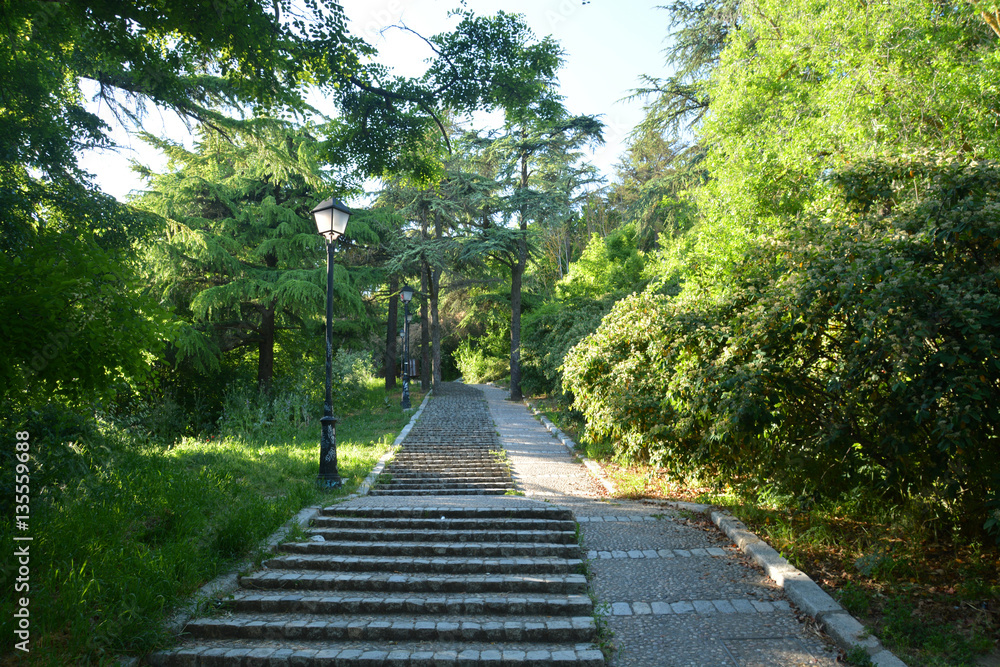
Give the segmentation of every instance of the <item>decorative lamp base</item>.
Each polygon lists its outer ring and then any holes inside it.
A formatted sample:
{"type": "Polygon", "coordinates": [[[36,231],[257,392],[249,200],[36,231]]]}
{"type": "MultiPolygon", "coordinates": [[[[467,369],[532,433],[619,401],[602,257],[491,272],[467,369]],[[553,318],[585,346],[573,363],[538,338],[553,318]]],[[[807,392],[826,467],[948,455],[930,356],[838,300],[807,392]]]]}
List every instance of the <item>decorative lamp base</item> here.
{"type": "Polygon", "coordinates": [[[337,466],[336,437],[336,424],[338,420],[334,417],[328,415],[321,418],[320,464],[317,484],[323,488],[340,488],[342,483],[337,466]]]}

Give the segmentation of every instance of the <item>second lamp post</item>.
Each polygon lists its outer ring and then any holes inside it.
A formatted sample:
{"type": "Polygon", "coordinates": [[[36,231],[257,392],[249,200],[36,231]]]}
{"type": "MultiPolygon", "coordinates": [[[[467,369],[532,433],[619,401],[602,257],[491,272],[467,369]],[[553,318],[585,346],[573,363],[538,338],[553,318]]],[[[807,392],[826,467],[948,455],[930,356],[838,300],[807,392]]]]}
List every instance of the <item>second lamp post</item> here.
{"type": "Polygon", "coordinates": [[[409,350],[409,318],[408,305],[413,296],[414,292],[412,287],[406,285],[400,290],[400,295],[404,303],[403,367],[402,379],[403,383],[401,407],[405,409],[411,409],[409,386],[410,373],[409,350]]]}

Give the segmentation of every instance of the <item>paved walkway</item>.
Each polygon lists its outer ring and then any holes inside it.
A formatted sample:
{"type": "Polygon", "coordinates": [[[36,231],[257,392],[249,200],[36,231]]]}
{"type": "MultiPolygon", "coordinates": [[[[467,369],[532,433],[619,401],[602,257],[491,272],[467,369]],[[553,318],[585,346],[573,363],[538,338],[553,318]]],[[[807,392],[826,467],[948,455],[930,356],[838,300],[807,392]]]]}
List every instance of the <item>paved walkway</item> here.
{"type": "Polygon", "coordinates": [[[524,405],[506,400],[506,391],[488,386],[477,386],[483,391],[512,465],[514,479],[527,498],[572,509],[581,527],[584,547],[588,554],[593,592],[604,609],[616,652],[610,664],[616,667],[723,666],[758,667],[812,665],[835,667],[836,655],[817,631],[799,621],[799,615],[777,586],[705,518],[657,504],[603,499],[603,488],[531,414],[524,405]]]}

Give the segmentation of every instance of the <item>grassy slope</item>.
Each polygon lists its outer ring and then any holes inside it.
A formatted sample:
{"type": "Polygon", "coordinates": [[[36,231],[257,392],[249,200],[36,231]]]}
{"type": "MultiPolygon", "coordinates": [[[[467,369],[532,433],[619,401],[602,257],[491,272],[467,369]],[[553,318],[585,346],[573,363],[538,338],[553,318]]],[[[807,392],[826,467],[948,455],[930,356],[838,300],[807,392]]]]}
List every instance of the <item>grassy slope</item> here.
{"type": "MultiPolygon", "coordinates": [[[[351,492],[362,481],[411,416],[399,410],[398,393],[389,395],[372,383],[353,414],[343,414],[337,428],[339,469],[346,486],[337,492],[320,492],[313,483],[318,469],[319,423],[315,420],[308,424],[255,428],[252,432],[205,439],[187,439],[170,448],[139,443],[120,433],[107,432],[96,462],[73,482],[43,498],[33,498],[31,525],[31,654],[13,651],[13,599],[0,602],[0,623],[5,640],[3,664],[61,665],[111,663],[117,654],[140,655],[168,640],[161,626],[174,607],[210,579],[259,550],[259,543],[305,505],[328,501],[351,492]]],[[[12,543],[11,524],[0,525],[0,536],[7,545],[12,543]]],[[[422,397],[417,391],[412,398],[417,406],[422,397]]]]}

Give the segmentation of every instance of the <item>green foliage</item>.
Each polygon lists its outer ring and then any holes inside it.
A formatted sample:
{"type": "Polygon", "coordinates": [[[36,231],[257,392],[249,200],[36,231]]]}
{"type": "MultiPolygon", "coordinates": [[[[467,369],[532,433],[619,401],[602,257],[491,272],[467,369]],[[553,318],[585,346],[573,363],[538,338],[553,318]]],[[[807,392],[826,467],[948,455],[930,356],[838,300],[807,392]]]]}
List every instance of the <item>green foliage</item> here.
{"type": "Polygon", "coordinates": [[[995,278],[999,171],[995,165],[911,160],[873,161],[830,175],[825,197],[792,229],[776,237],[760,238],[716,298],[690,288],[674,299],[645,292],[619,302],[598,330],[567,355],[565,381],[594,436],[615,439],[621,455],[679,468],[697,467],[762,483],[773,480],[796,492],[833,494],[864,483],[901,499],[914,493],[938,503],[952,521],[979,529],[987,517],[987,503],[996,497],[1000,469],[989,453],[995,447],[1000,366],[995,362],[1000,294],[995,278]]]}
{"type": "Polygon", "coordinates": [[[38,183],[22,174],[13,182],[6,179],[11,173],[0,169],[0,214],[3,218],[0,240],[0,279],[7,288],[0,297],[0,336],[5,348],[0,360],[0,399],[27,403],[54,395],[73,402],[105,397],[117,381],[147,377],[149,360],[159,354],[168,331],[164,323],[166,314],[142,290],[129,259],[130,235],[144,236],[148,231],[148,221],[103,196],[89,197],[82,188],[38,183]]]}
{"type": "Polygon", "coordinates": [[[491,355],[485,350],[474,347],[476,342],[468,338],[460,342],[453,355],[458,369],[464,382],[472,384],[491,382],[501,380],[509,375],[509,356],[505,358],[491,355]]]}
{"type": "Polygon", "coordinates": [[[0,4],[0,22],[5,27],[0,42],[0,142],[4,147],[0,164],[0,276],[11,288],[0,303],[0,340],[7,352],[0,363],[0,396],[35,402],[53,394],[75,402],[102,396],[119,380],[142,380],[170,333],[163,324],[164,316],[135,281],[133,244],[145,240],[152,218],[132,211],[99,192],[76,162],[79,149],[113,147],[108,124],[85,106],[85,95],[92,94],[124,124],[138,127],[148,102],[218,126],[232,124],[213,104],[231,109],[249,103],[260,109],[307,109],[301,95],[306,82],[330,84],[358,66],[357,50],[366,50],[346,35],[341,8],[311,3],[304,10],[287,1],[234,3],[185,0],[170,3],[89,1],[49,2],[29,0],[0,4]]]}
{"type": "Polygon", "coordinates": [[[576,299],[597,298],[610,293],[640,291],[644,286],[643,275],[644,257],[637,249],[636,229],[634,225],[625,225],[611,233],[603,239],[594,233],[579,259],[570,264],[567,274],[556,286],[556,298],[571,300],[576,299]]]}
{"type": "MultiPolygon", "coordinates": [[[[283,331],[316,328],[324,310],[326,275],[322,238],[316,234],[310,210],[325,191],[325,180],[316,161],[316,145],[301,131],[285,123],[258,118],[250,129],[227,137],[209,128],[202,129],[202,139],[194,151],[147,137],[170,156],[169,173],[149,176],[151,189],[139,202],[168,220],[165,237],[147,245],[147,260],[159,295],[187,322],[176,344],[178,362],[188,359],[204,372],[218,364],[218,354],[249,346],[258,350],[258,383],[269,386],[273,373],[275,346],[283,331]]],[[[341,263],[335,263],[335,315],[350,315],[349,323],[364,311],[356,279],[341,263]]],[[[378,236],[360,216],[348,228],[349,238],[367,242],[378,241],[378,236]]]]}
{"type": "Polygon", "coordinates": [[[598,298],[573,300],[551,301],[526,316],[524,326],[523,366],[524,370],[523,386],[526,393],[562,395],[565,391],[563,385],[562,366],[567,353],[582,339],[596,330],[615,302],[615,295],[598,298]]]}
{"type": "Polygon", "coordinates": [[[1000,158],[995,71],[1000,58],[995,38],[969,2],[942,6],[929,0],[906,0],[881,6],[876,13],[845,1],[819,4],[801,0],[759,0],[741,4],[739,30],[731,31],[710,85],[711,107],[700,138],[708,147],[712,184],[699,203],[709,223],[754,233],[800,212],[821,193],[816,182],[823,170],[860,159],[901,155],[928,150],[941,154],[977,159],[1000,158]]]}
{"type": "MultiPolygon", "coordinates": [[[[302,507],[313,502],[331,502],[335,494],[321,494],[314,482],[318,470],[319,416],[323,413],[317,402],[312,408],[313,419],[290,420],[203,438],[186,438],[172,447],[160,446],[57,406],[19,412],[1,425],[0,436],[13,443],[16,430],[31,433],[32,504],[31,655],[41,664],[102,664],[121,654],[139,656],[172,640],[164,630],[164,621],[202,584],[254,552],[260,542],[302,507]]],[[[374,381],[367,381],[356,395],[357,414],[342,414],[337,431],[339,468],[346,486],[335,495],[349,494],[366,476],[408,418],[374,381]]],[[[13,637],[13,596],[2,598],[0,630],[13,637]]],[[[14,534],[13,515],[8,504],[0,521],[0,537],[10,544],[14,534]]],[[[0,569],[0,585],[13,591],[16,568],[0,569]]],[[[14,478],[5,451],[1,467],[5,486],[14,478]]],[[[270,405],[293,404],[298,398],[277,395],[270,405]]],[[[1,497],[6,506],[12,496],[6,487],[1,497]]]]}
{"type": "Polygon", "coordinates": [[[467,297],[468,311],[460,326],[465,336],[458,344],[452,356],[464,381],[468,383],[481,383],[501,380],[510,374],[510,308],[504,295],[485,293],[467,297]]]}

